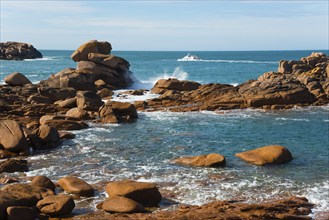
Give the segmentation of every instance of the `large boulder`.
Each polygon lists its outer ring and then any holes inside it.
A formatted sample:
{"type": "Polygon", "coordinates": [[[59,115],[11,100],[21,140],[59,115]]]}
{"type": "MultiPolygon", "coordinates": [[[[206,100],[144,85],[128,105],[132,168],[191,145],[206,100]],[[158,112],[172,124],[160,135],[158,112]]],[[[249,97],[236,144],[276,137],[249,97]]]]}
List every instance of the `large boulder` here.
{"type": "Polygon", "coordinates": [[[27,84],[31,84],[32,82],[26,77],[22,74],[18,72],[15,72],[9,75],[4,78],[5,83],[11,86],[23,86],[27,84]]]}
{"type": "Polygon", "coordinates": [[[132,213],[145,212],[145,210],[143,206],[139,203],[131,199],[120,196],[111,196],[111,197],[105,200],[102,204],[102,209],[107,212],[116,213],[132,213]]]}
{"type": "Polygon", "coordinates": [[[256,81],[250,81],[243,84],[239,86],[239,91],[244,97],[248,108],[249,107],[261,107],[267,105],[281,105],[304,104],[310,104],[316,101],[316,98],[304,85],[294,78],[294,76],[290,74],[277,74],[273,73],[256,81]]]}
{"type": "Polygon", "coordinates": [[[30,184],[33,186],[40,187],[41,187],[52,190],[53,192],[55,189],[55,184],[48,178],[44,176],[35,176],[32,180],[30,184]]]}
{"type": "Polygon", "coordinates": [[[42,125],[38,128],[37,132],[38,136],[47,143],[52,144],[56,144],[59,140],[60,142],[60,137],[58,131],[54,128],[47,125],[42,125]]]}
{"type": "Polygon", "coordinates": [[[216,167],[225,166],[225,158],[223,155],[214,153],[211,153],[211,154],[196,156],[188,157],[184,157],[176,159],[173,162],[178,164],[191,166],[204,167],[216,167]]]}
{"type": "Polygon", "coordinates": [[[94,195],[94,189],[87,183],[83,180],[77,177],[71,176],[66,176],[68,177],[64,177],[58,180],[57,184],[63,188],[67,193],[75,194],[81,196],[90,197],[94,195]]]}
{"type": "Polygon", "coordinates": [[[106,191],[110,197],[113,196],[121,196],[132,199],[133,200],[145,206],[157,206],[161,200],[163,198],[162,197],[158,189],[155,184],[151,183],[143,182],[138,182],[130,180],[125,180],[123,181],[111,182],[106,185],[106,191]]]}
{"type": "Polygon", "coordinates": [[[0,45],[0,59],[7,60],[16,60],[29,59],[42,58],[42,55],[33,45],[25,43],[15,42],[1,42],[0,45]]]}
{"type": "Polygon", "coordinates": [[[271,146],[266,146],[247,151],[239,153],[236,153],[235,156],[236,156],[247,162],[251,163],[255,165],[259,165],[261,166],[269,164],[283,164],[288,162],[292,160],[293,159],[292,155],[289,150],[285,147],[277,145],[269,145],[271,146]]]}
{"type": "Polygon", "coordinates": [[[76,62],[82,61],[84,60],[88,60],[88,54],[91,53],[109,54],[111,52],[112,48],[111,44],[109,42],[105,41],[102,41],[92,40],[82,44],[76,51],[75,50],[71,56],[72,59],[76,62]]]}
{"type": "Polygon", "coordinates": [[[1,145],[7,150],[13,152],[26,152],[28,151],[28,147],[22,128],[19,123],[13,120],[0,120],[0,145],[1,145]]]}
{"type": "Polygon", "coordinates": [[[134,122],[138,117],[138,115],[135,107],[133,104],[124,102],[118,102],[110,101],[112,102],[107,101],[99,110],[101,122],[106,123],[121,123],[134,122]]]}
{"type": "Polygon", "coordinates": [[[75,206],[75,204],[71,196],[70,196],[62,194],[60,195],[55,195],[49,196],[39,201],[38,202],[36,206],[41,212],[47,214],[51,216],[55,216],[68,214],[71,213],[75,206]]]}

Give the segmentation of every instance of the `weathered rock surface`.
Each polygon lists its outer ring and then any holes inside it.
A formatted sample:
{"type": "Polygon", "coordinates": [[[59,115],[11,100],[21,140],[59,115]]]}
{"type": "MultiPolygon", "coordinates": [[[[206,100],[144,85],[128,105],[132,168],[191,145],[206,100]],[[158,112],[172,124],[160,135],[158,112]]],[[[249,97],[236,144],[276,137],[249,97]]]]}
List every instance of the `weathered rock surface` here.
{"type": "Polygon", "coordinates": [[[0,173],[6,172],[9,173],[20,172],[24,172],[28,171],[27,161],[26,160],[8,159],[5,161],[1,161],[0,164],[0,173]]]}
{"type": "Polygon", "coordinates": [[[161,200],[163,198],[162,197],[158,189],[155,184],[151,183],[143,182],[138,182],[130,180],[125,180],[123,181],[111,182],[106,185],[106,191],[110,197],[113,196],[122,196],[133,200],[145,206],[157,206],[161,200]]]}
{"type": "Polygon", "coordinates": [[[124,102],[120,102],[108,101],[101,107],[99,111],[100,119],[102,123],[125,123],[134,122],[138,117],[138,115],[135,107],[133,104],[124,102]]]}
{"type": "Polygon", "coordinates": [[[91,53],[109,54],[111,52],[112,48],[111,44],[109,42],[103,41],[92,40],[82,44],[76,51],[75,50],[71,56],[72,59],[76,62],[86,60],[88,60],[88,54],[91,53]]]}
{"type": "Polygon", "coordinates": [[[23,86],[27,84],[31,84],[32,82],[22,74],[17,72],[15,72],[11,74],[6,76],[4,79],[5,83],[11,86],[23,86]]]}
{"type": "Polygon", "coordinates": [[[83,180],[73,176],[66,176],[68,177],[64,177],[58,180],[57,184],[63,188],[67,193],[76,194],[76,195],[89,197],[94,195],[94,189],[87,183],[83,180]]]}
{"type": "Polygon", "coordinates": [[[80,109],[85,110],[98,111],[99,108],[103,105],[103,101],[101,99],[96,93],[89,91],[79,91],[77,94],[76,98],[77,104],[77,108],[80,109]]]}
{"type": "Polygon", "coordinates": [[[102,209],[107,212],[116,213],[134,213],[145,212],[145,210],[143,206],[139,203],[131,199],[120,196],[111,196],[111,197],[105,200],[102,204],[102,209]]]}
{"type": "Polygon", "coordinates": [[[70,196],[62,194],[60,195],[54,195],[46,197],[38,202],[36,206],[43,213],[53,216],[63,215],[71,213],[75,206],[75,204],[71,196],[70,196]]]}
{"type": "Polygon", "coordinates": [[[216,167],[225,166],[225,158],[224,156],[220,154],[212,153],[213,154],[202,155],[198,156],[184,157],[173,160],[173,162],[178,164],[190,166],[205,167],[216,167]]]}
{"type": "Polygon", "coordinates": [[[35,48],[31,44],[16,42],[1,42],[0,45],[0,59],[7,60],[16,60],[29,59],[42,58],[42,54],[35,48]]]}
{"type": "Polygon", "coordinates": [[[11,206],[7,208],[7,210],[8,220],[35,220],[36,218],[36,212],[34,208],[33,207],[19,206],[11,206]]]}
{"type": "Polygon", "coordinates": [[[270,146],[266,146],[243,152],[234,154],[238,157],[248,162],[253,164],[263,166],[261,165],[272,164],[283,164],[288,162],[292,160],[293,158],[289,150],[286,148],[282,146],[276,145],[272,145],[270,146]]]}
{"type": "Polygon", "coordinates": [[[6,150],[19,153],[20,152],[27,152],[28,150],[28,146],[22,129],[21,125],[17,122],[13,120],[0,120],[0,145],[2,145],[6,150]]]}
{"type": "Polygon", "coordinates": [[[186,80],[181,81],[174,78],[170,78],[168,79],[162,79],[158,80],[154,86],[151,91],[154,93],[161,94],[168,90],[189,91],[190,91],[198,89],[201,84],[196,82],[190,81],[184,81],[186,80]]]}
{"type": "Polygon", "coordinates": [[[140,220],[144,219],[153,220],[163,219],[186,220],[216,219],[221,220],[223,219],[238,220],[309,220],[313,219],[309,215],[314,205],[309,203],[307,199],[302,197],[292,197],[290,198],[264,202],[257,204],[249,204],[236,201],[216,201],[205,204],[201,206],[185,205],[180,205],[176,210],[166,210],[149,213],[121,214],[117,213],[109,214],[102,212],[97,212],[92,214],[82,215],[79,219],[98,220],[103,219],[124,220],[140,220]]]}

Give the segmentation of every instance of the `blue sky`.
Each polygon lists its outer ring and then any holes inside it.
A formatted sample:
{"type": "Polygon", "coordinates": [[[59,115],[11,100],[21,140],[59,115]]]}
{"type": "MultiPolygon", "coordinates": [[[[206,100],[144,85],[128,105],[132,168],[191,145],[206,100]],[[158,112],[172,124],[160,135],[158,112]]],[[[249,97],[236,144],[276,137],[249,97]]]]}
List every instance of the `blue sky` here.
{"type": "Polygon", "coordinates": [[[25,0],[19,1],[1,0],[1,42],[10,41],[28,42],[40,49],[74,49],[83,43],[93,39],[110,41],[114,50],[180,50],[187,51],[210,50],[220,51],[233,50],[279,50],[328,49],[328,29],[329,11],[328,0],[316,1],[228,1],[139,1],[135,0],[125,1],[31,1],[25,0]]]}

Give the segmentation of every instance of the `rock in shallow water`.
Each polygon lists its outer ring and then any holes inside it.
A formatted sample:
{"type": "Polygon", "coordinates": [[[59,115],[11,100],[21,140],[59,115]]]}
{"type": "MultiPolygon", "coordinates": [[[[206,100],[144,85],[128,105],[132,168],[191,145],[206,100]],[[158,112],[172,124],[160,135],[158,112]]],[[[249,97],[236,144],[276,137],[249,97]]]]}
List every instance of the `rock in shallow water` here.
{"type": "Polygon", "coordinates": [[[213,154],[202,155],[198,156],[186,157],[175,159],[173,162],[178,164],[191,166],[206,167],[214,167],[225,166],[225,158],[224,156],[220,154],[212,153],[213,154]]]}
{"type": "Polygon", "coordinates": [[[270,146],[266,146],[262,147],[252,150],[239,153],[237,153],[234,155],[248,162],[253,164],[263,166],[261,165],[272,164],[283,164],[288,162],[292,160],[293,158],[289,150],[286,148],[282,146],[276,145],[272,145],[270,146]]]}

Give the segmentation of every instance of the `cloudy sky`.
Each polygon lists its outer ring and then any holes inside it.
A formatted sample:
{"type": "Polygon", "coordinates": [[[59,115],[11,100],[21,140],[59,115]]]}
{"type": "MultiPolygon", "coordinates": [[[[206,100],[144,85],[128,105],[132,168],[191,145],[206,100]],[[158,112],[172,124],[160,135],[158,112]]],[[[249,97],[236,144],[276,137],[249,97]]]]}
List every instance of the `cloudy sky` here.
{"type": "Polygon", "coordinates": [[[40,49],[74,49],[81,44],[92,39],[111,41],[114,50],[180,50],[187,51],[210,50],[277,50],[328,49],[329,4],[327,0],[317,1],[298,1],[294,0],[286,1],[246,1],[242,0],[226,1],[217,0],[207,1],[139,1],[135,0],[117,1],[63,1],[33,1],[23,0],[19,1],[7,0],[1,0],[1,42],[10,41],[28,42],[40,49]]]}

